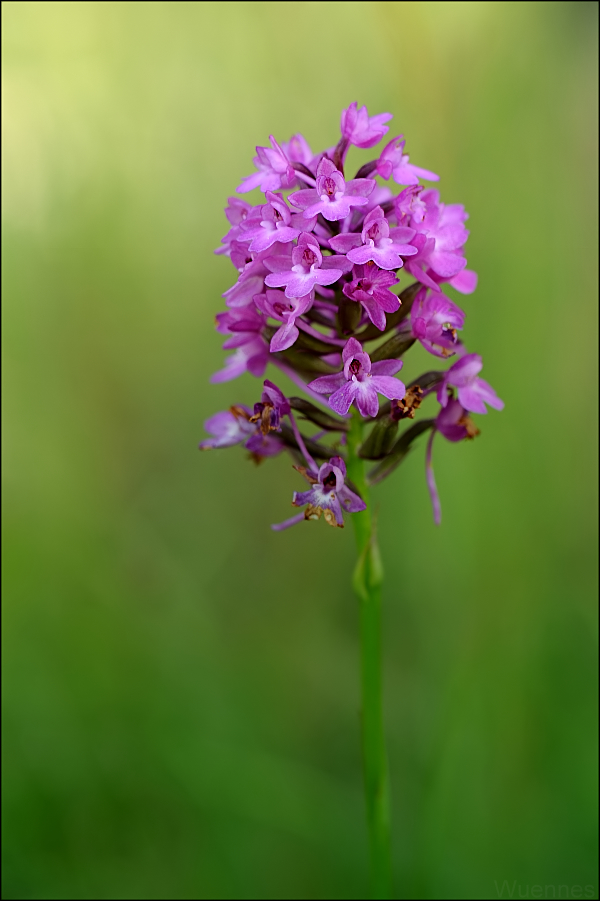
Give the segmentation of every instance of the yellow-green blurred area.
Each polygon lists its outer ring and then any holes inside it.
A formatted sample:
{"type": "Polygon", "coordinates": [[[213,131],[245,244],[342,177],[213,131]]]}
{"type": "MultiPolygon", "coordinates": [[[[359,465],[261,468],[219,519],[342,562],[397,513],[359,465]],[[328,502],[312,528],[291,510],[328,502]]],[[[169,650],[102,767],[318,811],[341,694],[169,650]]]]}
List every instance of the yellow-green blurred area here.
{"type": "MultiPolygon", "coordinates": [[[[505,411],[477,418],[481,437],[455,446],[438,437],[433,456],[443,510],[442,526],[435,528],[425,484],[423,444],[374,492],[386,575],[384,595],[385,711],[393,796],[393,854],[398,898],[497,898],[499,888],[597,894],[596,855],[596,198],[597,4],[581,2],[261,2],[3,3],[4,551],[4,898],[361,898],[369,887],[359,734],[358,617],[351,586],[353,529],[332,530],[321,520],[275,535],[268,526],[291,515],[291,495],[303,485],[286,455],[256,467],[239,448],[199,455],[204,419],[222,408],[257,401],[261,384],[249,376],[218,386],[207,381],[225,358],[213,322],[236,271],[213,251],[228,228],[222,208],[243,177],[253,171],[254,146],[301,131],[316,151],[337,142],[340,110],[352,101],[395,116],[389,136],[404,132],[412,162],[439,173],[443,201],[464,203],[470,214],[469,264],[481,277],[475,295],[451,295],[466,311],[465,344],[484,356],[484,376],[506,402],[505,411]]],[[[432,366],[425,353],[415,348],[405,358],[407,380],[432,366]]]]}

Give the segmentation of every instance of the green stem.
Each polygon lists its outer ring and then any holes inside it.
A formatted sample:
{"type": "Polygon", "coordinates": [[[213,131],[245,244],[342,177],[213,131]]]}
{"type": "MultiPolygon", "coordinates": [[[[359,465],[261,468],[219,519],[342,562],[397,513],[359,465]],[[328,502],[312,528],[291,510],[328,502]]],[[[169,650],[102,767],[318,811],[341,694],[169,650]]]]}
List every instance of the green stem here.
{"type": "Polygon", "coordinates": [[[371,859],[373,899],[390,899],[391,893],[390,815],[388,775],[383,726],[381,660],[381,587],[383,574],[370,505],[363,461],[357,454],[362,440],[362,421],[358,413],[354,411],[348,436],[348,476],[358,490],[367,506],[365,511],[352,515],[357,540],[358,558],[353,583],[360,602],[362,712],[362,731],[365,787],[371,859]]]}

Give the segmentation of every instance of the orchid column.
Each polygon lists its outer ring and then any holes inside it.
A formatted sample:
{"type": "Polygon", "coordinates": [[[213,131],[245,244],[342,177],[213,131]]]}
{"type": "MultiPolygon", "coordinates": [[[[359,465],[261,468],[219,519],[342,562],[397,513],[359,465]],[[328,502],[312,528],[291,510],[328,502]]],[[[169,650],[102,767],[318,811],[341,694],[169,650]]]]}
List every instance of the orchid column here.
{"type": "Polygon", "coordinates": [[[360,601],[363,747],[374,898],[391,898],[389,804],[382,714],[380,631],[382,569],[367,490],[394,472],[422,433],[429,432],[425,456],[425,471],[436,523],[441,522],[441,509],[432,466],[433,441],[438,432],[453,443],[479,434],[469,415],[504,406],[493,390],[480,376],[482,357],[468,352],[459,334],[465,325],[465,312],[441,291],[445,284],[464,295],[474,291],[478,277],[466,267],[467,215],[460,204],[443,205],[436,190],[423,188],[419,180],[438,181],[438,175],[410,163],[403,136],[393,138],[378,156],[361,166],[354,178],[346,179],[345,164],[348,147],[371,148],[388,132],[389,113],[369,117],[366,107],[354,103],[341,113],[341,137],[336,145],[315,155],[301,134],[280,145],[271,135],[269,147],[256,147],[256,172],[243,180],[237,190],[241,195],[258,188],[265,195],[257,205],[232,196],[225,211],[231,227],[216,253],[229,256],[238,274],[235,284],[224,293],[227,309],[217,316],[217,330],[226,336],[224,348],[234,351],[212,382],[231,380],[246,371],[261,379],[270,363],[301,390],[302,396],[286,396],[272,380],[264,380],[260,399],[252,409],[239,403],[207,420],[206,429],[214,436],[200,443],[201,450],[243,444],[256,462],[284,452],[291,456],[295,470],[308,482],[308,490],[292,492],[292,504],[300,512],[272,527],[275,531],[322,518],[330,527],[343,528],[344,513],[352,515],[359,550],[353,585],[360,601]],[[436,366],[405,383],[397,378],[409,350],[417,340],[436,360],[436,366]],[[416,412],[429,401],[439,404],[426,418],[415,419],[416,412]],[[394,195],[386,183],[391,179],[403,189],[394,195]],[[405,271],[411,277],[404,288],[399,281],[405,271]],[[454,356],[449,369],[437,368],[454,356]]]}

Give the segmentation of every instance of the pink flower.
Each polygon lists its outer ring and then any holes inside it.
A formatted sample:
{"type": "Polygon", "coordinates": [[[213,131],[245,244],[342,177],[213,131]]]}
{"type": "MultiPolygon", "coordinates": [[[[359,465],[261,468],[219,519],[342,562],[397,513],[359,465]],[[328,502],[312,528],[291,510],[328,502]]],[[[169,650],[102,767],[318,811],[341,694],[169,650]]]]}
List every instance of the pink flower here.
{"type": "Polygon", "coordinates": [[[411,311],[411,321],[413,334],[429,352],[437,356],[447,357],[455,354],[458,341],[456,331],[463,329],[465,313],[443,294],[427,295],[427,288],[422,288],[415,298],[411,311]]]}
{"type": "Polygon", "coordinates": [[[228,197],[228,205],[225,209],[225,214],[232,227],[222,239],[222,245],[213,252],[218,255],[229,255],[231,242],[238,239],[240,232],[240,227],[253,209],[252,205],[236,197],[228,197]]]}
{"type": "Polygon", "coordinates": [[[358,265],[353,268],[353,280],[343,286],[343,294],[350,299],[361,303],[372,323],[379,329],[384,331],[386,323],[385,312],[393,313],[397,311],[401,305],[397,296],[389,290],[391,286],[398,283],[398,279],[392,272],[379,269],[375,263],[369,262],[364,265],[358,265]]]}
{"type": "Polygon", "coordinates": [[[305,492],[294,492],[292,504],[296,506],[306,506],[306,510],[284,522],[272,526],[273,530],[280,531],[305,520],[317,520],[323,514],[325,521],[331,526],[344,527],[343,510],[349,513],[358,512],[366,509],[366,505],[360,497],[345,485],[346,467],[344,460],[338,455],[321,465],[317,473],[311,469],[297,468],[310,484],[311,488],[305,492]]]}
{"type": "Polygon", "coordinates": [[[219,412],[204,422],[205,431],[214,436],[199,443],[199,449],[204,450],[234,446],[248,439],[256,431],[256,427],[249,421],[251,414],[249,408],[243,405],[237,405],[226,411],[219,412]]]}
{"type": "Polygon", "coordinates": [[[330,246],[335,250],[346,253],[348,260],[355,264],[363,264],[373,260],[381,269],[391,270],[400,268],[404,265],[400,255],[411,256],[417,254],[417,248],[408,243],[415,236],[415,230],[411,228],[400,227],[391,229],[381,207],[377,205],[365,218],[360,238],[356,233],[348,233],[337,236],[330,239],[330,246]]]}
{"type": "Polygon", "coordinates": [[[264,314],[282,322],[283,324],[272,337],[270,344],[270,352],[275,353],[285,350],[292,346],[298,338],[299,330],[295,323],[296,319],[308,311],[314,302],[314,292],[299,298],[289,298],[280,290],[267,290],[265,294],[255,295],[254,301],[256,305],[264,314]]]}
{"type": "Polygon", "coordinates": [[[310,231],[316,223],[316,216],[313,221],[308,221],[298,214],[291,213],[282,195],[266,191],[266,197],[268,202],[261,207],[259,215],[253,218],[247,217],[245,221],[241,226],[238,241],[243,242],[250,242],[249,250],[254,253],[266,250],[277,242],[284,244],[295,240],[302,231],[310,231]]]}
{"type": "Polygon", "coordinates": [[[342,174],[328,157],[322,157],[317,170],[316,189],[308,188],[290,194],[288,199],[291,204],[304,211],[304,218],[309,219],[321,213],[326,220],[333,221],[344,219],[353,207],[366,205],[368,195],[375,189],[376,182],[371,179],[356,179],[346,182],[342,174]]]}
{"type": "MultiPolygon", "coordinates": [[[[317,241],[311,234],[301,233],[297,246],[292,249],[292,269],[273,272],[265,278],[265,284],[270,287],[281,287],[286,286],[285,295],[290,298],[299,298],[304,297],[310,293],[316,285],[328,285],[338,280],[343,273],[340,269],[325,269],[320,267],[324,261],[317,241]]],[[[268,259],[264,262],[269,266],[271,261],[268,259]]]]}
{"type": "Polygon", "coordinates": [[[495,409],[502,410],[505,403],[498,397],[492,387],[486,382],[478,377],[483,365],[481,356],[473,353],[467,355],[456,361],[444,375],[444,377],[437,390],[437,398],[442,407],[446,407],[449,401],[448,386],[455,386],[458,391],[458,401],[466,410],[476,413],[487,413],[486,403],[495,409]]]}
{"type": "Polygon", "coordinates": [[[348,108],[342,111],[341,118],[341,134],[351,144],[364,149],[369,148],[377,144],[390,128],[384,124],[393,118],[392,114],[384,113],[369,117],[366,106],[357,109],[357,102],[353,102],[348,108]]]}
{"type": "Polygon", "coordinates": [[[342,351],[343,371],[335,375],[320,377],[308,384],[310,388],[320,394],[331,394],[329,405],[336,412],[342,415],[346,415],[354,401],[362,416],[375,417],[379,409],[378,392],[390,399],[403,399],[406,390],[403,382],[391,377],[402,369],[402,360],[385,360],[372,363],[368,354],[364,351],[359,341],[354,338],[350,338],[342,351]]]}
{"type": "Polygon", "coordinates": [[[282,149],[273,136],[270,137],[271,148],[256,146],[257,156],[252,160],[259,171],[249,176],[245,177],[236,190],[240,193],[246,193],[259,186],[262,191],[275,191],[279,189],[292,187],[296,181],[296,173],[282,149]]]}
{"type": "Polygon", "coordinates": [[[417,185],[420,178],[432,181],[439,181],[439,176],[432,172],[409,163],[409,156],[403,153],[405,142],[402,135],[393,139],[383,150],[377,164],[378,174],[386,180],[392,175],[398,185],[417,185]]]}

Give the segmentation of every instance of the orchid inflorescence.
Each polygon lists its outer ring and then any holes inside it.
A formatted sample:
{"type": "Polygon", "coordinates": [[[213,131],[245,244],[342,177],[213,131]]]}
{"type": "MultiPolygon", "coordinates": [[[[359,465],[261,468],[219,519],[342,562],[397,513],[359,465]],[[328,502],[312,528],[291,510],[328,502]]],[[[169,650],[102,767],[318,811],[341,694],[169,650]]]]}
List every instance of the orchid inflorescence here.
{"type": "Polygon", "coordinates": [[[223,348],[235,351],[210,381],[225,382],[247,371],[260,378],[271,361],[311,398],[286,397],[272,381],[265,380],[260,402],[251,409],[239,404],[210,418],[204,426],[213,437],[200,443],[201,450],[243,444],[257,462],[287,449],[311,488],[294,494],[292,503],[304,511],[272,528],[279,530],[301,521],[323,517],[332,526],[343,526],[343,514],[362,510],[366,506],[354,487],[348,484],[344,454],[352,404],[370,429],[358,450],[359,457],[376,462],[367,479],[371,485],[384,479],[402,462],[418,435],[430,431],[425,468],[436,524],[442,516],[431,461],[433,437],[439,432],[452,443],[478,435],[469,413],[486,413],[486,404],[501,410],[504,403],[480,376],[482,357],[468,352],[458,334],[464,325],[465,313],[441,291],[445,282],[464,295],[475,291],[477,275],[466,268],[464,246],[469,234],[464,224],[468,217],[462,205],[441,203],[438,191],[421,185],[419,180],[438,181],[438,175],[410,163],[402,135],[387,143],[378,158],[365,163],[351,180],[346,180],[344,165],[349,147],[372,148],[387,132],[390,113],[369,116],[366,108],[353,103],[341,115],[341,138],[336,146],[315,155],[301,134],[280,145],[271,135],[269,147],[257,147],[254,162],[258,171],[244,179],[237,190],[240,195],[260,187],[265,202],[254,205],[232,196],[225,211],[231,227],[216,253],[229,256],[239,273],[236,283],[224,293],[228,309],[217,315],[217,331],[228,336],[223,348]],[[396,377],[403,365],[402,357],[417,340],[438,362],[454,356],[456,360],[445,372],[434,368],[406,385],[396,377]],[[440,408],[434,417],[414,421],[398,436],[400,420],[411,419],[429,394],[436,397],[440,408]],[[393,291],[402,268],[415,280],[397,295],[393,291]],[[311,436],[300,434],[297,418],[319,429],[311,436]],[[375,178],[396,182],[402,189],[395,195],[375,178]],[[367,352],[365,345],[381,341],[367,352]]]}

